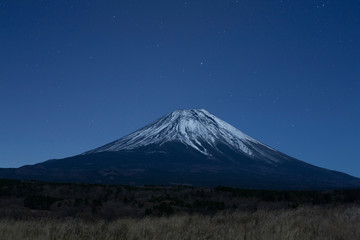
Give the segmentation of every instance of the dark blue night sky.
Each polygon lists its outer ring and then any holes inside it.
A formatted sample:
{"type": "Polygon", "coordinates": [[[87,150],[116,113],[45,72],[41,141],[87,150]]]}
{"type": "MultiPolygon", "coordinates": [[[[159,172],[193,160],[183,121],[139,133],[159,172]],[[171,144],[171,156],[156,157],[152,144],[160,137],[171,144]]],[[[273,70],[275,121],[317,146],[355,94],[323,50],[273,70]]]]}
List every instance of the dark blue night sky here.
{"type": "Polygon", "coordinates": [[[160,1],[136,0],[107,1],[83,0],[76,1],[64,0],[0,0],[0,167],[14,167],[78,154],[117,139],[176,109],[203,108],[264,143],[296,158],[322,167],[342,171],[360,178],[360,1],[342,1],[308,0],[301,1],[279,0],[217,0],[160,1]]]}

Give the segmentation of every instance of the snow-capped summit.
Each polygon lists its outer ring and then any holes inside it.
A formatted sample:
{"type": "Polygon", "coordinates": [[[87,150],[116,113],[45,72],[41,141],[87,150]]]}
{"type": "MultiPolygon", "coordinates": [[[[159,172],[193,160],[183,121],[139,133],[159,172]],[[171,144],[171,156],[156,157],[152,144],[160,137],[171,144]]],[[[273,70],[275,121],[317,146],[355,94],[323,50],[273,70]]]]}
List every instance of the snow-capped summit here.
{"type": "Polygon", "coordinates": [[[234,127],[203,109],[191,109],[189,110],[177,110],[168,114],[143,128],[132,133],[120,139],[101,147],[85,153],[86,154],[99,152],[112,151],[128,150],[152,144],[157,144],[161,145],[168,142],[173,141],[180,142],[195,149],[200,152],[206,155],[211,155],[208,148],[217,149],[218,144],[224,144],[233,149],[241,152],[250,156],[258,153],[256,145],[266,146],[258,141],[245,134],[234,127]]]}

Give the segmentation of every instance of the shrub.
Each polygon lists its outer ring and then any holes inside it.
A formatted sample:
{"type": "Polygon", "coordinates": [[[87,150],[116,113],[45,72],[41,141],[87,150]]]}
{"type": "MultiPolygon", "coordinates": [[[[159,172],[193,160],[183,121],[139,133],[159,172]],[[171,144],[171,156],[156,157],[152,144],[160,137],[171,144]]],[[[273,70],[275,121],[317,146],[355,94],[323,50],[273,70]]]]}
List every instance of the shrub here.
{"type": "Polygon", "coordinates": [[[24,207],[26,207],[35,210],[49,210],[50,206],[54,203],[58,201],[63,200],[58,198],[47,196],[35,195],[31,195],[24,198],[24,207]]]}

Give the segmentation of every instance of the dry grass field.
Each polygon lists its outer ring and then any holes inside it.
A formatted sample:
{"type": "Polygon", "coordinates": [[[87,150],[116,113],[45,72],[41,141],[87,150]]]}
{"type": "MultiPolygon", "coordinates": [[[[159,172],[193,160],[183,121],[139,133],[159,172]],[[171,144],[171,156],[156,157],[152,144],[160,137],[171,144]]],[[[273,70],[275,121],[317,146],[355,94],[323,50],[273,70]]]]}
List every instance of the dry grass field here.
{"type": "Polygon", "coordinates": [[[0,240],[23,240],[27,239],[50,240],[101,240],[124,239],[244,239],[248,240],[257,239],[271,240],[302,239],[315,239],[337,240],[341,239],[352,240],[360,239],[360,207],[348,207],[301,207],[296,209],[268,210],[225,212],[219,213],[213,216],[193,215],[175,215],[167,217],[124,218],[112,221],[96,220],[92,221],[73,219],[55,219],[39,218],[31,220],[14,220],[0,219],[0,240]]]}
{"type": "Polygon", "coordinates": [[[179,186],[134,186],[62,183],[51,183],[0,179],[0,240],[101,240],[124,239],[244,239],[284,240],[289,239],[360,240],[360,189],[311,191],[286,191],[237,189],[225,187],[206,188],[179,186]]]}

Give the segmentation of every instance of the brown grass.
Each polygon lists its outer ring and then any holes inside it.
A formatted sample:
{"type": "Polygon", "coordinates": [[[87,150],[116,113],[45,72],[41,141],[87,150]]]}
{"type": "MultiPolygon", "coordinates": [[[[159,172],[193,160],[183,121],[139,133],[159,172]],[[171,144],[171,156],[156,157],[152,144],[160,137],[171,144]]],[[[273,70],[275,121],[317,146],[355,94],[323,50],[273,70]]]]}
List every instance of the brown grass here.
{"type": "Polygon", "coordinates": [[[7,240],[41,239],[82,240],[141,239],[244,239],[248,240],[255,239],[277,240],[284,239],[325,239],[329,240],[342,239],[350,240],[360,239],[360,207],[343,207],[331,208],[307,207],[294,210],[278,210],[270,211],[261,210],[254,212],[245,212],[221,213],[214,216],[188,215],[166,217],[137,219],[133,218],[121,219],[109,222],[98,220],[93,222],[75,219],[54,219],[10,220],[4,219],[0,220],[0,240],[7,240]]]}

